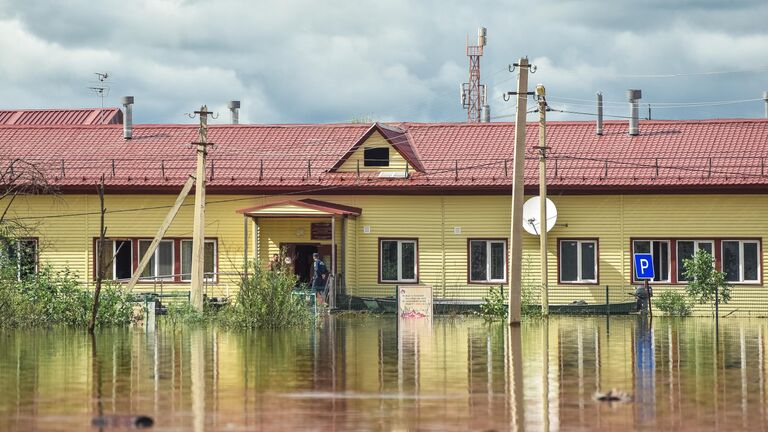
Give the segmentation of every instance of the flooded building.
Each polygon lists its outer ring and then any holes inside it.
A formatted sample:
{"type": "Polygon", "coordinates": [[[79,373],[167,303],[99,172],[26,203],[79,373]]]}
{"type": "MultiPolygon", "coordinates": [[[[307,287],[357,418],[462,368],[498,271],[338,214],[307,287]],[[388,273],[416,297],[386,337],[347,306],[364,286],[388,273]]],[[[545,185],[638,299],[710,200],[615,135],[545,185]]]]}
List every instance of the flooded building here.
{"type": "MultiPolygon", "coordinates": [[[[207,137],[216,145],[209,150],[206,177],[205,269],[208,295],[233,296],[244,261],[256,258],[265,266],[276,253],[284,256],[302,281],[309,281],[313,252],[322,254],[336,276],[339,298],[393,296],[397,285],[419,283],[433,286],[435,298],[476,303],[487,295],[490,287],[507,285],[514,123],[403,123],[380,124],[211,125],[207,137]]],[[[682,262],[699,248],[709,251],[733,288],[725,313],[768,315],[768,295],[763,284],[764,237],[768,230],[765,160],[768,156],[768,121],[753,119],[691,121],[641,121],[635,135],[629,134],[627,121],[605,121],[598,135],[592,122],[549,122],[547,128],[550,151],[547,168],[549,197],[557,207],[557,222],[548,235],[549,303],[594,302],[628,302],[633,280],[632,254],[652,253],[656,272],[653,283],[656,292],[685,289],[682,262]]],[[[5,170],[31,165],[46,180],[46,194],[16,196],[6,215],[30,228],[14,249],[20,255],[19,276],[45,265],[71,269],[90,287],[95,277],[94,252],[99,229],[99,203],[95,187],[104,176],[109,245],[116,253],[108,277],[119,280],[129,279],[187,178],[195,172],[197,125],[132,125],[128,135],[122,117],[109,110],[108,121],[0,123],[1,163],[5,170]]],[[[139,281],[138,289],[188,292],[191,271],[193,199],[188,197],[139,281]]],[[[527,293],[537,302],[540,283],[538,236],[525,234],[523,271],[527,293]]],[[[527,197],[538,194],[537,124],[528,124],[524,185],[527,197]]]]}

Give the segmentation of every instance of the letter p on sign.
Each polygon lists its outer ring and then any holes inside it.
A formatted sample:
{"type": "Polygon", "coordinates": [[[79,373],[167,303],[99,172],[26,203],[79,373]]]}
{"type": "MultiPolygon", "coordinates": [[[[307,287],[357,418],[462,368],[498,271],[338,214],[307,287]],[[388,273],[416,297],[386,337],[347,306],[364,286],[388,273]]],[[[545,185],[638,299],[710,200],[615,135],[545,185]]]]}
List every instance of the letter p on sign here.
{"type": "Polygon", "coordinates": [[[650,254],[640,253],[634,255],[634,261],[635,279],[653,279],[655,275],[654,271],[652,255],[650,254]]]}

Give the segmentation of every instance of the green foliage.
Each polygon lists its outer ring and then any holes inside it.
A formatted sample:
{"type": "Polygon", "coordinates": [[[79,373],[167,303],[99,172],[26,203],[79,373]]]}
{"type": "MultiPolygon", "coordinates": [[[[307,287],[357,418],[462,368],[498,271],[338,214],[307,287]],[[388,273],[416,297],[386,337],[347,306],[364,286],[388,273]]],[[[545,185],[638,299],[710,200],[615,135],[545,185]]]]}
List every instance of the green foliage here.
{"type": "Polygon", "coordinates": [[[687,316],[691,314],[692,309],[692,305],[685,295],[675,291],[667,290],[656,297],[654,304],[656,307],[667,315],[672,316],[687,316]]]}
{"type": "MultiPolygon", "coordinates": [[[[500,285],[498,288],[491,287],[487,296],[483,298],[483,302],[480,306],[480,314],[489,320],[500,319],[506,318],[508,309],[505,302],[506,300],[504,293],[503,286],[500,285]]],[[[532,287],[524,284],[522,288],[521,297],[521,315],[529,317],[541,315],[540,306],[534,303],[534,295],[532,287]]]]}
{"type": "Polygon", "coordinates": [[[480,314],[484,316],[487,319],[505,318],[507,313],[507,307],[502,292],[502,288],[500,285],[498,289],[494,287],[490,288],[488,296],[483,298],[484,303],[480,304],[480,314]]]}
{"type": "Polygon", "coordinates": [[[180,302],[178,303],[170,303],[167,307],[167,313],[164,319],[174,326],[178,324],[201,324],[206,323],[213,313],[198,312],[191,303],[185,302],[180,302]]]}
{"type": "Polygon", "coordinates": [[[313,293],[305,292],[301,296],[293,292],[297,284],[297,276],[287,270],[273,271],[265,270],[257,263],[251,263],[248,277],[241,281],[236,303],[223,309],[218,315],[223,324],[234,327],[243,328],[267,328],[271,329],[309,326],[312,322],[312,316],[306,300],[313,293]]]}
{"type": "MultiPolygon", "coordinates": [[[[37,275],[19,281],[16,277],[15,265],[7,261],[0,261],[0,327],[18,327],[63,325],[77,327],[87,327],[90,318],[93,301],[93,292],[82,287],[75,275],[68,270],[54,272],[49,266],[42,267],[37,275]]],[[[102,289],[100,297],[100,306],[96,324],[101,326],[130,324],[133,320],[133,305],[130,295],[119,286],[107,285],[102,289]]]]}
{"type": "Polygon", "coordinates": [[[727,303],[730,299],[730,285],[726,282],[724,273],[715,269],[714,264],[714,257],[704,250],[698,250],[691,259],[683,259],[684,271],[684,275],[689,282],[686,287],[687,295],[695,302],[701,304],[710,303],[714,303],[716,297],[716,293],[719,293],[719,303],[727,303]]]}

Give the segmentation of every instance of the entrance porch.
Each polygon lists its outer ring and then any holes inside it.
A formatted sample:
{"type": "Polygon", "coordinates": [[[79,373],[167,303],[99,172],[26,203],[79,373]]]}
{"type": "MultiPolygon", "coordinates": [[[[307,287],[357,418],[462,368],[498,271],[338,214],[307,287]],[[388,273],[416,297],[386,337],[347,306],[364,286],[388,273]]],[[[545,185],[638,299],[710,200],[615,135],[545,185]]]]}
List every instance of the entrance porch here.
{"type": "Polygon", "coordinates": [[[309,283],[312,278],[313,267],[312,254],[317,252],[328,267],[330,274],[327,287],[330,307],[335,307],[338,294],[344,294],[346,290],[346,247],[348,236],[348,219],[360,216],[362,209],[330,202],[307,198],[298,200],[284,201],[236,210],[244,216],[243,232],[244,236],[244,268],[247,273],[250,248],[260,265],[267,267],[274,255],[286,260],[281,265],[289,265],[302,283],[309,283]],[[253,244],[249,246],[249,226],[253,227],[253,244]]]}

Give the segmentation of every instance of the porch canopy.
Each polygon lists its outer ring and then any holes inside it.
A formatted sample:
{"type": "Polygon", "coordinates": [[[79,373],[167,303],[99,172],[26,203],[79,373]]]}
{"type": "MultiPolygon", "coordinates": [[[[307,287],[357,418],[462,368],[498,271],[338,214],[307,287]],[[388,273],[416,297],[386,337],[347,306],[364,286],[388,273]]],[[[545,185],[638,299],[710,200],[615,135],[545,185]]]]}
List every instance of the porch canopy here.
{"type": "Polygon", "coordinates": [[[253,217],[309,217],[360,216],[362,209],[354,207],[313,199],[308,198],[304,199],[278,202],[260,206],[245,208],[237,210],[238,213],[253,217]]]}
{"type": "Polygon", "coordinates": [[[345,286],[344,275],[345,245],[347,226],[346,222],[348,217],[356,217],[361,215],[363,209],[310,198],[296,200],[284,201],[236,210],[240,214],[244,215],[244,271],[247,276],[248,256],[248,219],[252,219],[255,225],[254,240],[254,252],[258,257],[259,231],[258,220],[262,218],[293,218],[300,217],[329,218],[331,223],[331,276],[328,282],[328,298],[331,307],[335,307],[337,280],[337,276],[343,290],[345,286]],[[336,217],[341,217],[342,226],[341,247],[341,258],[342,268],[340,274],[337,269],[336,244],[336,217]]]}

